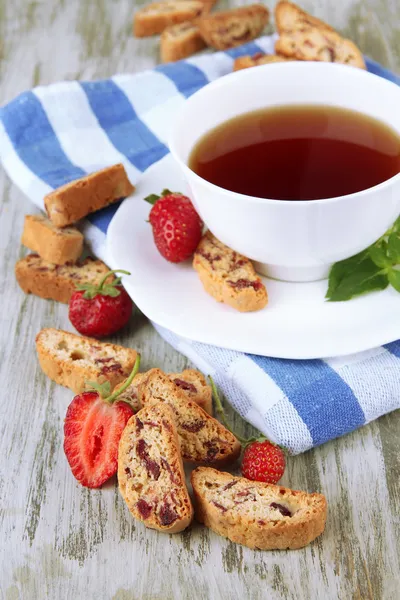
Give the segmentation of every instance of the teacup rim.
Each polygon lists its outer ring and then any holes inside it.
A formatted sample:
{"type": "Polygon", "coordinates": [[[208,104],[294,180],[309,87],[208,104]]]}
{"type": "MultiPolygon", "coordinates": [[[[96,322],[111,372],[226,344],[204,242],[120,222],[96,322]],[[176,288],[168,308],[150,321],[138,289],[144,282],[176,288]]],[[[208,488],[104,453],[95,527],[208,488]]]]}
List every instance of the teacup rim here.
{"type": "MultiPolygon", "coordinates": [[[[177,119],[168,138],[168,146],[172,155],[184,171],[188,172],[191,177],[205,185],[213,192],[257,203],[277,205],[292,205],[299,206],[304,205],[336,203],[365,195],[370,193],[379,192],[383,189],[394,184],[400,180],[400,172],[374,186],[349,194],[327,198],[303,200],[262,198],[228,190],[212,183],[200,176],[194,171],[189,166],[179,155],[175,141],[177,126],[181,119],[177,119]]],[[[210,89],[214,89],[226,84],[227,81],[254,76],[248,74],[256,69],[258,73],[262,71],[274,69],[324,69],[332,69],[338,72],[344,69],[348,74],[350,69],[355,77],[368,78],[392,89],[396,88],[400,95],[400,86],[393,82],[366,70],[343,64],[312,61],[288,61],[262,65],[230,73],[210,82],[196,92],[185,101],[189,102],[199,95],[209,93],[210,89]]],[[[282,104],[282,106],[296,105],[296,101],[292,103],[282,104]]],[[[332,104],[333,107],[339,107],[338,104],[332,104]]],[[[316,107],[322,103],[314,103],[316,107]]],[[[386,124],[391,127],[389,120],[386,124]]],[[[360,110],[360,114],[367,114],[360,110]]],[[[246,114],[245,111],[237,114],[246,114]]],[[[312,102],[307,104],[313,106],[312,102]]]]}

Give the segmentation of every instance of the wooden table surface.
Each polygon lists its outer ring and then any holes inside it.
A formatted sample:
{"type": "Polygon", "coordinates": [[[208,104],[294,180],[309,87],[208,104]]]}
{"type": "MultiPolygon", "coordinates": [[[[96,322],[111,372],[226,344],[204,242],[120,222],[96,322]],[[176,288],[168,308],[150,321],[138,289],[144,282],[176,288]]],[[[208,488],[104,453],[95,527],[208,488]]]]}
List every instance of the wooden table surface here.
{"type": "MultiPolygon", "coordinates": [[[[0,597],[5,600],[80,599],[146,600],[209,599],[391,600],[399,597],[400,411],[385,417],[348,436],[290,460],[282,484],[325,493],[329,503],[329,516],[324,536],[306,549],[290,552],[256,552],[234,544],[197,525],[184,533],[173,536],[158,534],[133,521],[113,482],[98,492],[79,487],[71,475],[63,453],[62,422],[73,393],[50,382],[40,371],[34,352],[34,337],[43,325],[70,329],[66,306],[23,294],[17,286],[13,272],[14,263],[26,253],[19,243],[24,214],[32,212],[32,206],[1,171],[0,266],[1,270],[0,355],[1,389],[0,416],[0,597]]],[[[3,104],[28,87],[68,79],[93,79],[152,67],[158,62],[158,38],[135,40],[131,34],[131,21],[135,3],[129,0],[0,0],[0,100],[3,104]]],[[[400,0],[304,0],[302,5],[352,38],[367,54],[399,73],[400,69],[400,0]]],[[[129,330],[116,338],[142,352],[144,369],[154,366],[177,372],[189,363],[158,337],[144,317],[137,316],[129,330]]],[[[235,4],[221,1],[221,7],[235,4]]]]}

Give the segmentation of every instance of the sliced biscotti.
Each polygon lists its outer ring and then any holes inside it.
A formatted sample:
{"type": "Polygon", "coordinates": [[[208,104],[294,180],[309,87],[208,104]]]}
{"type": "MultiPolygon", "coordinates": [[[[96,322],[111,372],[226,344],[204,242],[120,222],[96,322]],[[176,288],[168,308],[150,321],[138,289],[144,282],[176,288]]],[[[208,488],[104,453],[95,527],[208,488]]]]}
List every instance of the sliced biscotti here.
{"type": "Polygon", "coordinates": [[[268,55],[260,53],[257,53],[252,56],[248,55],[239,57],[234,61],[233,71],[236,71],[256,66],[267,64],[271,64],[279,62],[286,62],[292,60],[286,57],[280,56],[274,54],[268,55]]]}
{"type": "Polygon", "coordinates": [[[352,41],[340,37],[337,33],[329,31],[325,31],[319,28],[313,28],[304,32],[298,31],[283,33],[275,44],[275,52],[297,60],[310,61],[319,61],[339,63],[365,69],[365,63],[362,54],[352,41]]]}
{"type": "Polygon", "coordinates": [[[314,17],[295,4],[284,0],[282,0],[275,5],[275,23],[278,33],[281,33],[289,31],[304,31],[316,27],[330,31],[335,31],[332,27],[323,21],[314,17]]]}
{"type": "Polygon", "coordinates": [[[212,393],[211,386],[207,384],[205,377],[198,371],[194,369],[187,369],[179,373],[168,373],[167,375],[186,395],[189,399],[193,401],[211,416],[213,414],[212,405],[212,393]]]}
{"type": "Polygon", "coordinates": [[[182,531],[192,522],[193,510],[186,485],[177,432],[172,408],[164,402],[144,408],[129,420],[120,440],[118,458],[118,481],[120,492],[133,516],[141,521],[148,527],[162,532],[173,533],[182,531]]]}
{"type": "MultiPolygon", "coordinates": [[[[148,372],[138,373],[128,387],[120,394],[119,399],[124,401],[131,405],[134,411],[137,412],[143,408],[141,400],[139,396],[139,390],[142,384],[146,382],[150,371],[146,371],[148,372]]],[[[116,386],[115,391],[116,391],[126,382],[122,381],[116,386]]]]}
{"type": "Polygon", "coordinates": [[[199,276],[205,290],[219,302],[223,302],[242,312],[255,311],[265,307],[268,300],[267,291],[261,280],[257,275],[250,260],[232,250],[217,239],[211,232],[207,231],[201,240],[194,254],[193,265],[199,276]]]}
{"type": "Polygon", "coordinates": [[[322,494],[314,493],[310,494],[282,487],[254,481],[220,472],[214,469],[200,467],[193,471],[191,477],[195,501],[195,511],[196,519],[217,533],[252,549],[270,550],[275,549],[297,549],[306,546],[324,531],[327,513],[327,502],[322,494]]]}
{"type": "Polygon", "coordinates": [[[25,293],[31,293],[45,299],[52,299],[59,302],[68,303],[72,295],[76,290],[76,285],[90,283],[95,284],[99,283],[101,279],[110,269],[102,261],[88,258],[80,263],[71,265],[57,265],[45,261],[36,254],[30,254],[16,263],[15,268],[15,274],[19,285],[25,293]]]}
{"type": "MultiPolygon", "coordinates": [[[[187,369],[179,373],[173,373],[165,374],[185,395],[188,399],[193,401],[209,414],[212,415],[212,392],[211,388],[207,383],[204,377],[200,372],[193,369],[187,369]]],[[[122,393],[120,398],[130,404],[137,413],[143,406],[141,396],[145,388],[145,383],[153,371],[152,369],[146,372],[137,374],[131,383],[122,393]]],[[[120,383],[116,389],[123,385],[124,381],[120,383]]],[[[168,391],[172,389],[168,383],[168,391]]]]}
{"type": "Polygon", "coordinates": [[[40,365],[45,374],[55,382],[71,389],[76,393],[84,392],[86,381],[94,381],[101,383],[109,381],[112,389],[120,382],[127,378],[131,372],[137,357],[137,352],[132,349],[96,340],[53,328],[45,328],[40,331],[36,337],[36,349],[40,365]]]}
{"type": "Polygon", "coordinates": [[[181,60],[198,52],[206,47],[205,43],[196,24],[189,22],[179,23],[164,30],[160,38],[160,44],[161,62],[166,63],[181,60]]]}
{"type": "Polygon", "coordinates": [[[179,437],[183,459],[189,462],[214,465],[224,465],[232,462],[240,455],[241,445],[234,435],[225,428],[222,424],[207,413],[194,402],[188,399],[182,390],[177,386],[159,369],[152,369],[147,378],[139,387],[139,396],[144,407],[162,401],[170,405],[173,409],[179,437]]]}
{"type": "Polygon", "coordinates": [[[322,21],[313,17],[294,4],[284,1],[277,4],[275,11],[275,20],[280,37],[275,44],[275,53],[298,60],[334,62],[366,69],[362,53],[353,42],[340,36],[334,29],[322,21]]]}
{"type": "Polygon", "coordinates": [[[131,194],[134,190],[134,186],[130,183],[123,165],[117,164],[68,183],[45,196],[44,203],[48,216],[56,227],[64,227],[76,222],[91,213],[107,206],[131,194]]]}
{"type": "Polygon", "coordinates": [[[68,227],[61,229],[56,227],[49,219],[42,215],[26,215],[25,220],[21,243],[40,256],[44,260],[57,265],[63,265],[69,262],[75,263],[82,253],[83,245],[83,236],[81,232],[74,227],[68,227]]]}
{"type": "Polygon", "coordinates": [[[146,37],[162,33],[167,28],[174,25],[188,21],[192,21],[200,16],[208,5],[206,5],[200,0],[166,0],[162,2],[155,2],[147,5],[137,11],[134,18],[133,28],[133,32],[136,37],[146,37]]]}
{"type": "Polygon", "coordinates": [[[207,45],[219,50],[223,50],[243,44],[252,40],[259,36],[269,19],[269,12],[267,8],[260,4],[255,4],[241,7],[232,10],[214,13],[204,17],[197,22],[202,36],[207,45]]]}

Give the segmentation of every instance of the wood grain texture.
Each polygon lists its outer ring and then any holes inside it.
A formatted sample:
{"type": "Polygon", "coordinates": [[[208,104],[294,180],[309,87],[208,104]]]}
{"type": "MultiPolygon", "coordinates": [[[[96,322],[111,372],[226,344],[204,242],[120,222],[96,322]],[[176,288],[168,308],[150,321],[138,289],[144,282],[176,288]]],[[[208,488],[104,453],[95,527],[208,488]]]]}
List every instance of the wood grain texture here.
{"type": "MultiPolygon", "coordinates": [[[[307,549],[291,552],[256,552],[235,545],[196,525],[182,534],[168,537],[146,529],[130,517],[113,480],[102,491],[89,491],[76,484],[64,459],[62,424],[72,393],[48,381],[39,369],[34,352],[34,336],[43,325],[70,329],[66,306],[23,295],[13,276],[14,263],[25,253],[19,242],[24,217],[33,207],[0,172],[0,289],[3,307],[0,313],[0,375],[1,379],[0,428],[0,596],[1,600],[76,599],[116,600],[245,599],[292,600],[393,600],[398,597],[399,566],[400,453],[399,442],[400,410],[344,438],[289,460],[282,484],[325,493],[330,503],[326,534],[307,549]]],[[[141,3],[128,0],[0,0],[0,53],[1,103],[5,102],[27,88],[64,79],[95,79],[121,72],[141,71],[158,63],[159,38],[136,40],[131,36],[132,13],[141,3]]],[[[400,6],[398,0],[304,0],[301,6],[326,20],[357,42],[366,54],[400,72],[400,6]]],[[[187,361],[162,341],[142,316],[137,314],[129,330],[115,337],[116,342],[131,345],[143,354],[143,368],[156,366],[175,372],[187,366],[187,361]]],[[[250,427],[234,417],[242,432],[250,433],[250,427]]],[[[221,8],[245,3],[220,1],[221,8]]]]}

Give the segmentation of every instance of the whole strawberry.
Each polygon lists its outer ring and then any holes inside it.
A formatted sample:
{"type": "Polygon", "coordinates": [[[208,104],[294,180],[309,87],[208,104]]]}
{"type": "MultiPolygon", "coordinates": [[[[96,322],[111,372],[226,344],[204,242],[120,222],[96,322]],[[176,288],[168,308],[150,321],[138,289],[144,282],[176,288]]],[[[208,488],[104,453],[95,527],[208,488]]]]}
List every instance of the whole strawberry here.
{"type": "Polygon", "coordinates": [[[153,231],[154,241],[161,255],[169,261],[174,263],[178,263],[187,260],[194,252],[201,239],[203,224],[199,216],[195,210],[189,198],[179,193],[173,193],[168,190],[164,190],[160,196],[153,194],[144,199],[154,205],[150,212],[150,221],[153,231]]]}
{"type": "Polygon", "coordinates": [[[286,465],[285,455],[281,447],[274,444],[263,436],[256,438],[244,439],[237,435],[231,428],[227,422],[222,404],[219,397],[218,391],[212,377],[209,377],[215,403],[216,410],[225,426],[233,433],[242,444],[244,448],[241,469],[243,477],[252,480],[274,484],[280,480],[284,473],[286,465]]]}
{"type": "Polygon", "coordinates": [[[261,441],[255,441],[246,446],[243,456],[241,468],[242,475],[248,479],[267,483],[276,484],[282,477],[284,473],[286,465],[285,456],[281,448],[265,439],[261,441]]]}
{"type": "Polygon", "coordinates": [[[85,284],[77,286],[77,290],[72,296],[69,303],[69,318],[73,326],[83,335],[97,338],[101,338],[112,334],[124,327],[128,322],[132,314],[133,304],[131,299],[125,290],[120,284],[120,278],[116,278],[112,282],[106,283],[107,279],[116,272],[131,274],[122,270],[113,270],[104,275],[99,285],[85,284]]]}
{"type": "Polygon", "coordinates": [[[140,362],[140,356],[138,356],[131,374],[118,391],[110,395],[110,382],[100,385],[94,382],[87,382],[96,390],[83,393],[75,396],[68,408],[64,424],[64,451],[72,472],[74,476],[81,485],[91,488],[98,488],[117,472],[118,446],[122,433],[129,419],[134,413],[133,407],[122,401],[116,401],[118,397],[130,384],[138,371],[140,362]]]}

